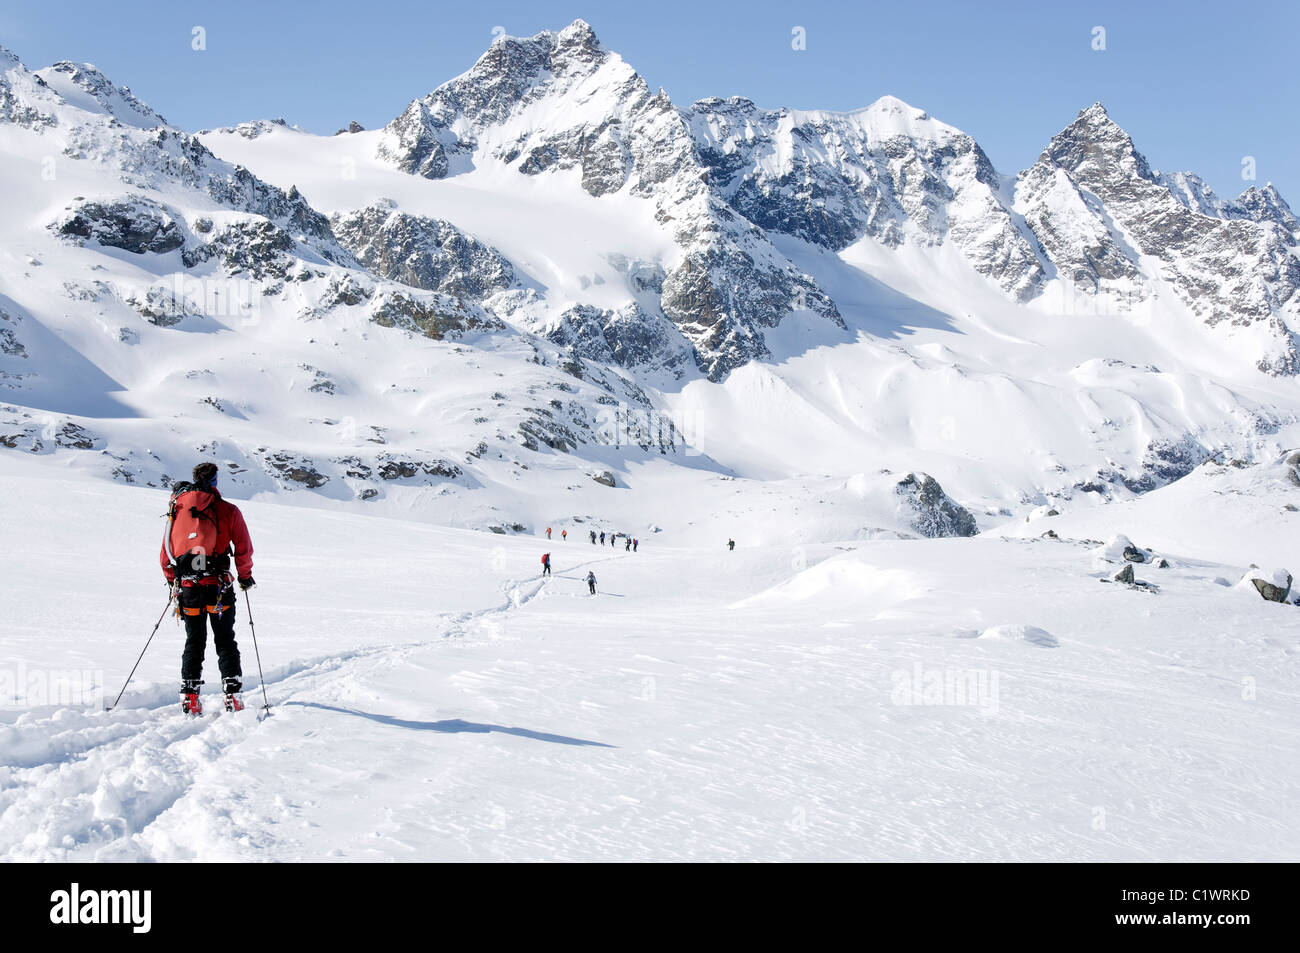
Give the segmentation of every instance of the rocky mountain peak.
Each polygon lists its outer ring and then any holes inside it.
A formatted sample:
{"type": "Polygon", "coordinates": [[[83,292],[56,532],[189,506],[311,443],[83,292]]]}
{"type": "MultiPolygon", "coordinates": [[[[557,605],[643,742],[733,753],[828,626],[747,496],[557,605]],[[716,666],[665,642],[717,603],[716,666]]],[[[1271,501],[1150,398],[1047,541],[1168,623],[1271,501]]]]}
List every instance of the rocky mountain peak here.
{"type": "Polygon", "coordinates": [[[603,49],[590,25],[580,19],[557,33],[545,31],[528,38],[505,36],[492,44],[469,71],[435,90],[424,101],[432,107],[441,104],[458,106],[480,121],[499,121],[524,99],[531,87],[548,85],[554,76],[568,79],[591,73],[613,55],[603,49]]]}
{"type": "Polygon", "coordinates": [[[1239,196],[1235,204],[1244,213],[1245,217],[1255,221],[1272,221],[1293,233],[1300,233],[1300,221],[1272,183],[1267,183],[1264,188],[1250,187],[1239,196]]]}
{"type": "Polygon", "coordinates": [[[61,99],[38,74],[31,73],[18,57],[6,48],[0,46],[0,122],[10,122],[30,129],[39,130],[57,125],[56,113],[61,99]]]}
{"type": "Polygon", "coordinates": [[[591,52],[600,50],[600,43],[592,27],[585,20],[578,18],[558,33],[556,48],[561,51],[570,52],[582,51],[591,52]]]}
{"type": "Polygon", "coordinates": [[[167,125],[166,120],[148,105],[136,97],[128,87],[115,85],[104,73],[92,64],[61,61],[35,73],[70,103],[93,112],[103,112],[126,124],[143,128],[152,128],[167,125]]]}
{"type": "Polygon", "coordinates": [[[1126,176],[1135,175],[1145,179],[1153,177],[1147,160],[1138,152],[1129,134],[1111,118],[1101,103],[1095,103],[1079,113],[1074,122],[1053,137],[1044,155],[1054,163],[1085,181],[1114,176],[1126,176]]]}
{"type": "Polygon", "coordinates": [[[909,120],[922,121],[930,119],[929,115],[925,112],[892,95],[887,94],[880,97],[861,112],[875,116],[891,116],[909,120]]]}
{"type": "Polygon", "coordinates": [[[1094,104],[1054,138],[1016,194],[1021,206],[1035,210],[1026,219],[1061,267],[1074,249],[1085,248],[1084,257],[1074,254],[1069,271],[1075,286],[1103,290],[1110,278],[1124,283],[1118,290],[1143,298],[1149,285],[1138,269],[1137,253],[1159,262],[1159,280],[1169,285],[1188,310],[1207,324],[1235,328],[1254,327],[1255,340],[1265,342],[1256,366],[1267,374],[1284,375],[1300,374],[1300,337],[1290,330],[1282,314],[1295,314],[1300,303],[1300,261],[1288,248],[1295,243],[1295,229],[1279,197],[1262,190],[1249,191],[1236,203],[1223,202],[1199,178],[1189,173],[1154,174],[1128,134],[1109,117],[1101,104],[1094,104]]]}

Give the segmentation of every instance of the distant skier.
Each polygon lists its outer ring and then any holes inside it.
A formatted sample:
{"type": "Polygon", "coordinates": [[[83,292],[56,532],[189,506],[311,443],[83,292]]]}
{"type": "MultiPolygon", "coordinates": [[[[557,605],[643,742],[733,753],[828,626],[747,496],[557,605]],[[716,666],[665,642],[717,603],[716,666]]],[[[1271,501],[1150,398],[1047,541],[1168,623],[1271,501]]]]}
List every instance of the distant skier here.
{"type": "Polygon", "coordinates": [[[625,537],[625,551],[631,551],[632,545],[632,541],[630,537],[625,537]]]}
{"type": "Polygon", "coordinates": [[[232,554],[238,585],[243,591],[253,586],[253,547],[241,510],[222,498],[217,488],[219,470],[215,463],[205,462],[193,467],[193,482],[176,484],[169,504],[168,521],[159,558],[166,581],[173,587],[177,614],[184,619],[186,637],[181,666],[181,710],[194,716],[203,713],[199,695],[209,619],[219,663],[226,711],[242,711],[242,668],[235,636],[235,601],[230,570],[232,554]]]}
{"type": "Polygon", "coordinates": [[[728,547],[730,551],[734,551],[735,547],[735,543],[734,539],[728,539],[728,547]]]}
{"type": "Polygon", "coordinates": [[[589,587],[590,595],[596,595],[596,578],[593,571],[589,571],[586,578],[589,587]]]}
{"type": "Polygon", "coordinates": [[[639,542],[635,537],[632,541],[632,548],[633,552],[636,552],[639,545],[639,542]]]}
{"type": "Polygon", "coordinates": [[[543,568],[542,575],[546,576],[551,574],[551,567],[550,554],[546,553],[541,556],[541,561],[543,568]]]}
{"type": "Polygon", "coordinates": [[[565,530],[562,530],[562,541],[567,541],[567,529],[563,529],[565,530]]]}
{"type": "Polygon", "coordinates": [[[596,543],[596,533],[594,530],[590,532],[590,539],[592,544],[595,545],[596,543]]]}
{"type": "Polygon", "coordinates": [[[601,531],[599,538],[600,542],[600,545],[604,546],[603,545],[605,541],[606,535],[605,531],[601,531]]]}
{"type": "Polygon", "coordinates": [[[546,533],[548,540],[551,538],[552,528],[548,527],[547,526],[546,533]]]}

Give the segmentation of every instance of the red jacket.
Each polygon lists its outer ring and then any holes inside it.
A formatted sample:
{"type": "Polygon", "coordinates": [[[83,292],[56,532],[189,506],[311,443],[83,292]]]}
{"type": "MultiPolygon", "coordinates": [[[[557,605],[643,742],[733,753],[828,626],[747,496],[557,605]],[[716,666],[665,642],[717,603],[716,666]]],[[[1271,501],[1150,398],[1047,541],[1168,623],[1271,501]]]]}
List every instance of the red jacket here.
{"type": "MultiPolygon", "coordinates": [[[[233,545],[235,571],[238,578],[251,577],[253,548],[245,521],[238,507],[224,500],[216,493],[212,493],[216,498],[215,507],[217,518],[217,541],[212,550],[217,553],[227,553],[233,545]]],[[[160,562],[165,576],[169,582],[174,581],[175,573],[167,554],[167,540],[164,539],[160,552],[160,562]]],[[[177,546],[173,540],[174,552],[183,553],[185,549],[183,544],[177,546]]],[[[203,493],[197,503],[202,508],[208,504],[203,493]]],[[[214,576],[200,581],[205,582],[214,576]]]]}

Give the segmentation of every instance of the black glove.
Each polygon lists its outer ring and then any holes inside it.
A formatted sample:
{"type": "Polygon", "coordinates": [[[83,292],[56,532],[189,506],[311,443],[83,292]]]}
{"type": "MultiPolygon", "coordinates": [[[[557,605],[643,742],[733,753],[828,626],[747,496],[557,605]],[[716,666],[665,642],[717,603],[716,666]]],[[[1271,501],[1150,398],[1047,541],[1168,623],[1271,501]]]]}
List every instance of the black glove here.
{"type": "Polygon", "coordinates": [[[241,577],[238,579],[238,583],[241,590],[246,590],[256,585],[253,577],[249,576],[250,577],[241,577]]]}

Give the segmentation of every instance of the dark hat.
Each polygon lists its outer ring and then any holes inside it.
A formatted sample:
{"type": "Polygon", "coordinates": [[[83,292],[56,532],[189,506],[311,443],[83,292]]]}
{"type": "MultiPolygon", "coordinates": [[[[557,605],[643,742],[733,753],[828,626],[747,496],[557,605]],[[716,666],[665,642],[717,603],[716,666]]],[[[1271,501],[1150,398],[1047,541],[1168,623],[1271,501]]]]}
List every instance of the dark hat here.
{"type": "Polygon", "coordinates": [[[219,471],[217,465],[211,462],[204,462],[195,466],[192,473],[193,481],[196,485],[205,486],[215,485],[219,471]]]}

